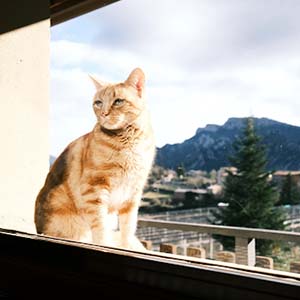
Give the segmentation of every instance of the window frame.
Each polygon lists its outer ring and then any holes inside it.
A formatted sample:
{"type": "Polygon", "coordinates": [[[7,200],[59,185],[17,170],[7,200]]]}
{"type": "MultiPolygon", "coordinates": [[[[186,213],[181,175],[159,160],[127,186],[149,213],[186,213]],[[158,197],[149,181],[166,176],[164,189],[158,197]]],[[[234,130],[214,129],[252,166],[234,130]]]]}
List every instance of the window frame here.
{"type": "Polygon", "coordinates": [[[212,261],[208,260],[154,252],[138,252],[83,243],[10,230],[0,229],[0,262],[2,273],[0,284],[0,294],[10,297],[38,296],[42,292],[48,296],[56,293],[61,288],[60,295],[76,296],[81,295],[118,296],[140,296],[144,299],[193,299],[197,298],[206,299],[272,299],[297,299],[300,285],[300,275],[277,271],[273,272],[268,270],[212,261]]]}
{"type": "MultiPolygon", "coordinates": [[[[45,297],[61,295],[70,296],[92,296],[96,294],[100,297],[106,296],[112,298],[118,295],[125,297],[134,295],[141,296],[145,299],[193,299],[197,298],[206,299],[222,299],[226,298],[235,299],[296,299],[300,284],[300,275],[264,270],[237,265],[181,256],[150,252],[144,253],[87,244],[0,228],[0,297],[14,298],[19,297],[25,298],[34,296],[45,297]]],[[[50,5],[50,17],[52,25],[58,24],[107,4],[115,2],[115,0],[51,0],[50,5]]],[[[33,19],[17,25],[24,26],[48,18],[48,10],[46,10],[39,20],[33,19]]],[[[19,10],[21,19],[23,11],[19,10]]]]}

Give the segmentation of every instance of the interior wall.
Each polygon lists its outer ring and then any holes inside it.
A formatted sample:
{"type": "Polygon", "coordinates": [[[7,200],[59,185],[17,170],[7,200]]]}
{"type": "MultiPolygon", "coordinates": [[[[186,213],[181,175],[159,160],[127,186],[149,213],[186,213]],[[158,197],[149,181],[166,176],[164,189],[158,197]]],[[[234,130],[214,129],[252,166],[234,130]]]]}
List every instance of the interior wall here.
{"type": "Polygon", "coordinates": [[[36,196],[43,183],[49,167],[49,132],[48,128],[49,112],[49,90],[50,32],[49,5],[48,1],[32,0],[12,0],[0,5],[1,32],[0,37],[0,134],[1,141],[0,152],[0,227],[35,232],[33,221],[34,205],[36,196]],[[12,16],[14,10],[19,12],[12,16]],[[18,18],[21,11],[22,17],[18,18]]]}

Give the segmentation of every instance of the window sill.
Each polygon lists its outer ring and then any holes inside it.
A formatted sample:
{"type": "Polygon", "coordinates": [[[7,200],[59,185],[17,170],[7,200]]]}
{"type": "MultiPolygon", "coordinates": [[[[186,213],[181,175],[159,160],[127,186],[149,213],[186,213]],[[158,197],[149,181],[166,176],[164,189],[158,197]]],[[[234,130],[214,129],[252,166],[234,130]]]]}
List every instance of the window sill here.
{"type": "Polygon", "coordinates": [[[142,297],[141,299],[181,299],[199,298],[204,299],[272,299],[299,299],[300,276],[296,274],[268,270],[206,260],[154,252],[144,253],[104,247],[14,231],[0,229],[0,263],[1,267],[0,296],[9,297],[28,297],[65,295],[69,296],[88,296],[109,297],[113,299],[118,296],[126,297],[132,295],[142,297]]]}

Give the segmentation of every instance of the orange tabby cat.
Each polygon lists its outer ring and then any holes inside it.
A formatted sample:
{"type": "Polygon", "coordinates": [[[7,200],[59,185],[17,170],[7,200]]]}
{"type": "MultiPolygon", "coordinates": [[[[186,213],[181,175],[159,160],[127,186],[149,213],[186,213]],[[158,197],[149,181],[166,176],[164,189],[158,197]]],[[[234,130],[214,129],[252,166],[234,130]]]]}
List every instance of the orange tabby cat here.
{"type": "Polygon", "coordinates": [[[144,73],[138,68],[133,71],[125,82],[117,84],[109,84],[98,81],[92,78],[97,90],[93,102],[93,106],[97,119],[97,123],[92,131],[72,142],[57,159],[50,170],[43,187],[37,197],[35,208],[35,221],[37,232],[48,235],[76,240],[82,240],[90,234],[93,243],[108,245],[114,245],[111,240],[112,234],[109,228],[107,219],[110,213],[118,212],[119,220],[121,246],[132,249],[137,247],[135,234],[139,204],[143,188],[152,165],[155,152],[154,139],[144,96],[144,73]]]}

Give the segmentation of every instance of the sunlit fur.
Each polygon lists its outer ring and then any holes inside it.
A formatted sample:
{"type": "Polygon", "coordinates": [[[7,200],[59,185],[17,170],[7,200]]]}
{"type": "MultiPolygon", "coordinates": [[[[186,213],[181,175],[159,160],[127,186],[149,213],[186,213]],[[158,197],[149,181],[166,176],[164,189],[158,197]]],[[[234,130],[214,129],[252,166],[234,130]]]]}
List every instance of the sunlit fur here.
{"type": "Polygon", "coordinates": [[[139,250],[141,246],[135,237],[138,209],[143,188],[152,165],[155,152],[155,145],[151,126],[144,96],[144,74],[141,69],[134,69],[125,82],[117,84],[106,84],[93,79],[97,91],[93,100],[93,108],[97,118],[97,123],[92,131],[72,142],[57,159],[51,168],[44,185],[37,197],[35,209],[35,221],[37,232],[53,236],[82,241],[88,241],[99,244],[124,247],[139,250]],[[110,213],[117,213],[119,217],[120,239],[117,245],[113,238],[113,234],[108,225],[108,219],[110,213]],[[116,98],[122,100],[115,103],[116,98]]]}

